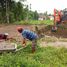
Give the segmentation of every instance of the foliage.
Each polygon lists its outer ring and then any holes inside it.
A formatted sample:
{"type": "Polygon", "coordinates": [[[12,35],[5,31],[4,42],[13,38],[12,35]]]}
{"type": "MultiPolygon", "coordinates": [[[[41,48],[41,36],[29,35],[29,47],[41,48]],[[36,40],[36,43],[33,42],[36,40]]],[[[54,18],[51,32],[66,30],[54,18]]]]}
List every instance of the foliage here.
{"type": "Polygon", "coordinates": [[[35,53],[31,53],[31,47],[30,46],[32,45],[28,45],[27,47],[18,52],[14,53],[4,53],[0,55],[0,66],[3,67],[66,67],[67,65],[67,49],[65,48],[61,48],[57,49],[59,48],[47,47],[44,48],[37,46],[36,50],[37,49],[35,53]]]}
{"type": "Polygon", "coordinates": [[[49,25],[53,25],[53,21],[49,20],[40,20],[42,21],[38,20],[29,20],[25,21],[16,22],[13,24],[21,24],[22,26],[22,24],[26,25],[31,24],[44,24],[49,25]]]}
{"type": "Polygon", "coordinates": [[[34,13],[34,19],[37,20],[38,20],[38,14],[36,10],[34,13]]]}
{"type": "Polygon", "coordinates": [[[0,23],[13,23],[17,21],[26,20],[31,20],[29,19],[33,20],[31,19],[37,20],[38,19],[38,15],[37,11],[33,12],[34,11],[29,10],[28,5],[23,4],[24,1],[27,1],[25,0],[20,0],[17,2],[14,0],[4,0],[6,1],[3,0],[1,1],[0,2],[1,6],[0,7],[0,23]],[[20,2],[22,1],[22,3],[20,2]],[[4,6],[4,4],[5,4],[5,5],[4,6]]]}

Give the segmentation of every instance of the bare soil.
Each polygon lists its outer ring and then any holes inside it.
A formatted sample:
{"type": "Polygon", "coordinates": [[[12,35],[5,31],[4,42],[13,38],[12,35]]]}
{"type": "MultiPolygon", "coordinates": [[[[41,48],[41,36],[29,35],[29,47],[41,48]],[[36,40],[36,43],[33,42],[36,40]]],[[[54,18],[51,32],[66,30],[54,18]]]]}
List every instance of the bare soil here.
{"type": "MultiPolygon", "coordinates": [[[[24,28],[29,29],[33,31],[35,31],[35,25],[10,25],[12,24],[8,25],[1,25],[0,23],[0,33],[5,33],[5,32],[9,33],[10,37],[14,37],[16,40],[21,42],[22,41],[22,37],[17,31],[17,27],[22,26],[24,28]]],[[[51,37],[54,36],[57,38],[61,38],[59,37],[63,38],[67,38],[67,27],[66,25],[65,29],[58,28],[58,31],[56,32],[51,32],[51,26],[39,25],[38,28],[42,31],[40,32],[46,35],[51,36],[51,37]]],[[[43,46],[50,44],[54,45],[52,46],[56,45],[54,46],[59,46],[59,45],[63,46],[63,45],[67,47],[67,42],[57,42],[53,43],[55,42],[51,43],[47,43],[43,41],[41,44],[43,46]]]]}
{"type": "Polygon", "coordinates": [[[31,25],[0,25],[0,33],[9,33],[9,37],[13,37],[14,38],[18,41],[21,41],[22,40],[22,36],[18,33],[17,28],[18,27],[20,26],[27,29],[33,30],[33,26],[31,25]]]}

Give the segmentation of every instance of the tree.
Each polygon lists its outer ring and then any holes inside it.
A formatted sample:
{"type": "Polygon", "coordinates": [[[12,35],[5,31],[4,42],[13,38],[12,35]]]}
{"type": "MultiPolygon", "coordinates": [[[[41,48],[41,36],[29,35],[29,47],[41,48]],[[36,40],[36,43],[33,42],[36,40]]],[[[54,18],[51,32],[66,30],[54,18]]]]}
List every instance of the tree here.
{"type": "Polygon", "coordinates": [[[28,6],[27,4],[24,9],[24,5],[23,2],[27,0],[20,0],[17,2],[14,0],[0,0],[0,22],[3,23],[11,23],[16,21],[27,20],[33,19],[36,20],[38,19],[38,15],[37,11],[33,12],[35,11],[31,11],[31,3],[30,6],[30,11],[28,6]],[[21,3],[21,1],[22,1],[22,2],[21,3]]]}
{"type": "Polygon", "coordinates": [[[46,18],[46,20],[50,18],[48,18],[47,10],[44,14],[46,18]]]}
{"type": "Polygon", "coordinates": [[[38,20],[38,16],[39,18],[37,11],[35,11],[34,14],[34,20],[38,20]]]}
{"type": "MultiPolygon", "coordinates": [[[[23,4],[19,1],[20,2],[15,2],[15,0],[0,0],[0,22],[1,22],[7,23],[15,21],[22,20],[24,15],[23,14],[23,4]]],[[[26,0],[21,0],[24,1],[26,0]]]]}
{"type": "MultiPolygon", "coordinates": [[[[0,6],[1,12],[0,13],[2,13],[1,15],[2,19],[1,17],[2,21],[2,22],[6,22],[9,23],[9,9],[11,2],[11,0],[0,0],[0,6]],[[4,20],[3,21],[3,19],[4,19],[4,20]]],[[[0,19],[0,21],[1,21],[1,20],[0,19]]]]}

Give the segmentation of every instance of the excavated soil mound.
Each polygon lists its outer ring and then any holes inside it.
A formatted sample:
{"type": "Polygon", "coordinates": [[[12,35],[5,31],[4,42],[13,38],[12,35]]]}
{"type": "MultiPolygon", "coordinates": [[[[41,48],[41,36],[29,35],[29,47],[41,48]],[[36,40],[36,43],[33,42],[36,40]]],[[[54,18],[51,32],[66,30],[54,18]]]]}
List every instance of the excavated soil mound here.
{"type": "Polygon", "coordinates": [[[52,32],[51,29],[52,29],[52,25],[44,26],[46,25],[42,26],[38,26],[39,32],[49,36],[54,36],[60,38],[58,37],[67,38],[67,24],[61,24],[63,25],[59,25],[57,31],[56,32],[52,32]]]}
{"type": "Polygon", "coordinates": [[[51,32],[51,26],[50,29],[46,32],[44,33],[47,35],[59,37],[67,38],[67,25],[60,25],[59,27],[58,25],[58,30],[55,32],[51,32]]]}

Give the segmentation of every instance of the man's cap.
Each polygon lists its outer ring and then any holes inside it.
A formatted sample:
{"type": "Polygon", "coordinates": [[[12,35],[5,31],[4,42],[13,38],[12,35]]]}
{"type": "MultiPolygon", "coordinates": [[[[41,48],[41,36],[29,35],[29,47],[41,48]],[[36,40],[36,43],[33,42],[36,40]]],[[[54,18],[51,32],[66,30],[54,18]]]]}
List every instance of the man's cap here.
{"type": "Polygon", "coordinates": [[[10,35],[8,33],[4,33],[6,35],[10,35]]]}
{"type": "Polygon", "coordinates": [[[18,32],[19,31],[24,29],[21,27],[17,27],[18,32]]]}

